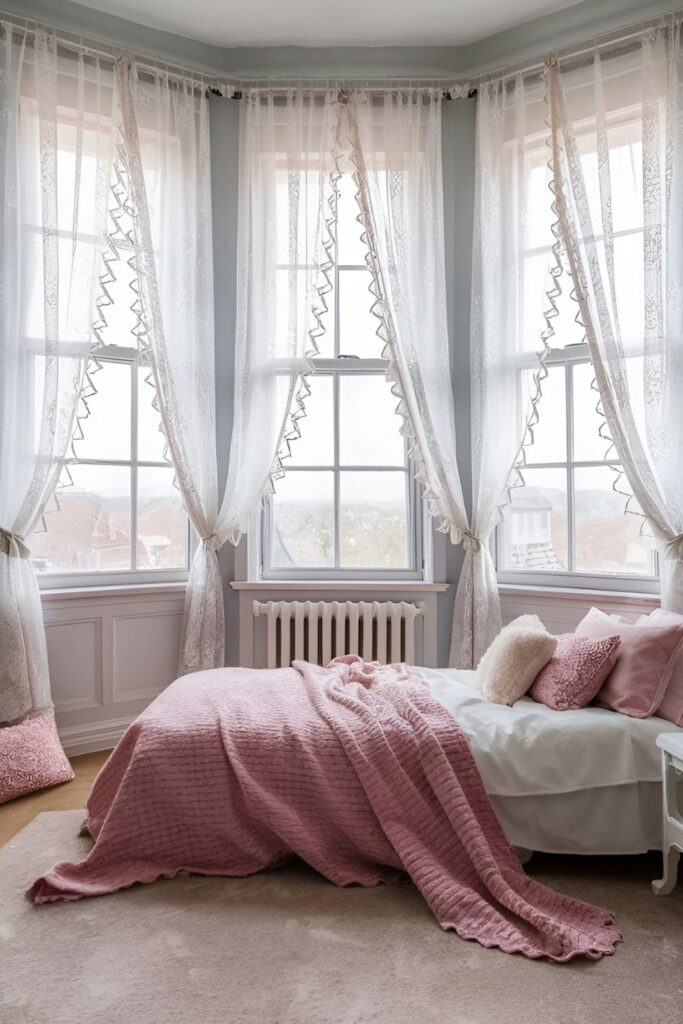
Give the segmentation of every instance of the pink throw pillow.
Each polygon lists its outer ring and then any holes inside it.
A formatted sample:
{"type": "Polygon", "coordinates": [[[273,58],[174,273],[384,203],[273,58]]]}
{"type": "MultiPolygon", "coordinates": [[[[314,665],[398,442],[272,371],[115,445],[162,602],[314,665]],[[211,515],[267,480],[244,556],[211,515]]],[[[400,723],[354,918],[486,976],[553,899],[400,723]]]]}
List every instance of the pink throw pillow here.
{"type": "Polygon", "coordinates": [[[570,634],[559,635],[555,654],[537,676],[530,690],[533,699],[555,710],[561,711],[583,708],[595,698],[616,662],[619,654],[620,638],[617,634],[595,640],[570,634]]]}
{"type": "Polygon", "coordinates": [[[597,618],[589,613],[577,626],[575,635],[599,640],[617,634],[621,640],[617,662],[607,678],[596,699],[597,704],[636,718],[646,718],[656,713],[663,699],[679,654],[683,649],[683,628],[676,626],[658,627],[623,624],[597,618]]]}
{"type": "Polygon", "coordinates": [[[37,790],[74,779],[74,772],[62,748],[58,735],[53,711],[49,711],[37,717],[26,719],[18,724],[0,728],[0,804],[4,802],[37,790]]]}
{"type": "MultiPolygon", "coordinates": [[[[657,711],[658,716],[678,726],[683,726],[683,648],[681,648],[674,664],[669,683],[661,703],[657,711]]],[[[638,621],[638,625],[646,627],[656,627],[677,626],[683,629],[683,616],[674,612],[662,609],[656,609],[647,616],[642,616],[638,621]]]]}

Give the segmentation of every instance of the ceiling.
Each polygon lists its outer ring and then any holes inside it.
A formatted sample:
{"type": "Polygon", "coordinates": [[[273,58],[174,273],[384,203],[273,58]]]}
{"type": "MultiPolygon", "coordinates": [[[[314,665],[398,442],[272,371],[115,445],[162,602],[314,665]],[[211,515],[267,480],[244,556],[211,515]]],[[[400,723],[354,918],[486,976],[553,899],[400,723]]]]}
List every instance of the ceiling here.
{"type": "Polygon", "coordinates": [[[193,0],[186,2],[163,0],[78,0],[82,5],[204,43],[225,47],[296,45],[317,46],[464,45],[538,17],[576,4],[581,0],[193,0]]]}

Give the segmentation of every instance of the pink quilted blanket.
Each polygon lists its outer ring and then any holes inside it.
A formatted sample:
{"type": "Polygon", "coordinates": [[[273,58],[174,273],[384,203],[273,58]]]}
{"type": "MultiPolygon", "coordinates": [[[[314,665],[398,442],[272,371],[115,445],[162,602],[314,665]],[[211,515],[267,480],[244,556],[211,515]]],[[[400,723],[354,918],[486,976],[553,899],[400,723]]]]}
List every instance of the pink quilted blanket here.
{"type": "Polygon", "coordinates": [[[350,656],[322,668],[301,661],[284,670],[221,669],[187,676],[175,682],[133,723],[99,775],[88,802],[88,828],[96,843],[82,863],[59,863],[33,884],[28,896],[37,903],[110,893],[133,884],[190,873],[241,877],[298,856],[337,885],[397,882],[409,876],[420,890],[441,926],[488,947],[566,962],[578,954],[593,959],[612,952],[621,938],[608,912],[557,893],[526,876],[504,836],[486,794],[464,734],[449,713],[430,694],[427,684],[403,665],[381,667],[350,656]]]}

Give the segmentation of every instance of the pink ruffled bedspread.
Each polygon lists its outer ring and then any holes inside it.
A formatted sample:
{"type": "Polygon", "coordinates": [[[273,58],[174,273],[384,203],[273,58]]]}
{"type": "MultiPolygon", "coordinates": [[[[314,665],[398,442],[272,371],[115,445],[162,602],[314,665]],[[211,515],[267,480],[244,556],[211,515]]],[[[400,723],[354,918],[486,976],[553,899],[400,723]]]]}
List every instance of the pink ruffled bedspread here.
{"type": "Polygon", "coordinates": [[[130,727],[98,777],[88,803],[88,828],[96,842],[83,863],[59,863],[33,884],[28,896],[37,903],[110,893],[139,882],[191,873],[242,877],[298,856],[337,885],[395,882],[411,877],[442,926],[485,946],[563,962],[581,954],[593,960],[613,952],[621,937],[609,912],[564,896],[527,877],[505,838],[484,789],[467,740],[449,713],[431,696],[427,684],[404,666],[368,664],[355,657],[334,660],[326,669],[302,662],[283,670],[220,669],[187,676],[170,685],[130,727]]]}

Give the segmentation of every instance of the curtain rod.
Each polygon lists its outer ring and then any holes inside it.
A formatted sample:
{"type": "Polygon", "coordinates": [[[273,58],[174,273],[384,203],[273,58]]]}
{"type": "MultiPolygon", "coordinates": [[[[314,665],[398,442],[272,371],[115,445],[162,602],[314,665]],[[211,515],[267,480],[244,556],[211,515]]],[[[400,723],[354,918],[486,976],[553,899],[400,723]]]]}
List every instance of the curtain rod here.
{"type": "MultiPolygon", "coordinates": [[[[389,91],[393,88],[398,89],[404,88],[427,89],[429,85],[412,82],[401,85],[397,84],[383,84],[379,82],[371,86],[361,85],[349,83],[346,88],[359,88],[365,91],[389,91]]],[[[208,87],[206,91],[208,96],[238,100],[244,99],[244,92],[251,88],[245,83],[241,83],[241,88],[232,89],[226,93],[219,87],[208,87]]],[[[459,87],[441,88],[441,98],[446,101],[458,98],[472,98],[477,96],[477,88],[467,86],[467,92],[460,94],[459,87]]],[[[297,86],[288,86],[273,80],[267,87],[261,86],[257,87],[265,91],[271,89],[275,91],[279,88],[284,91],[297,86]]],[[[302,87],[315,87],[319,80],[306,80],[299,83],[302,87]]]]}

